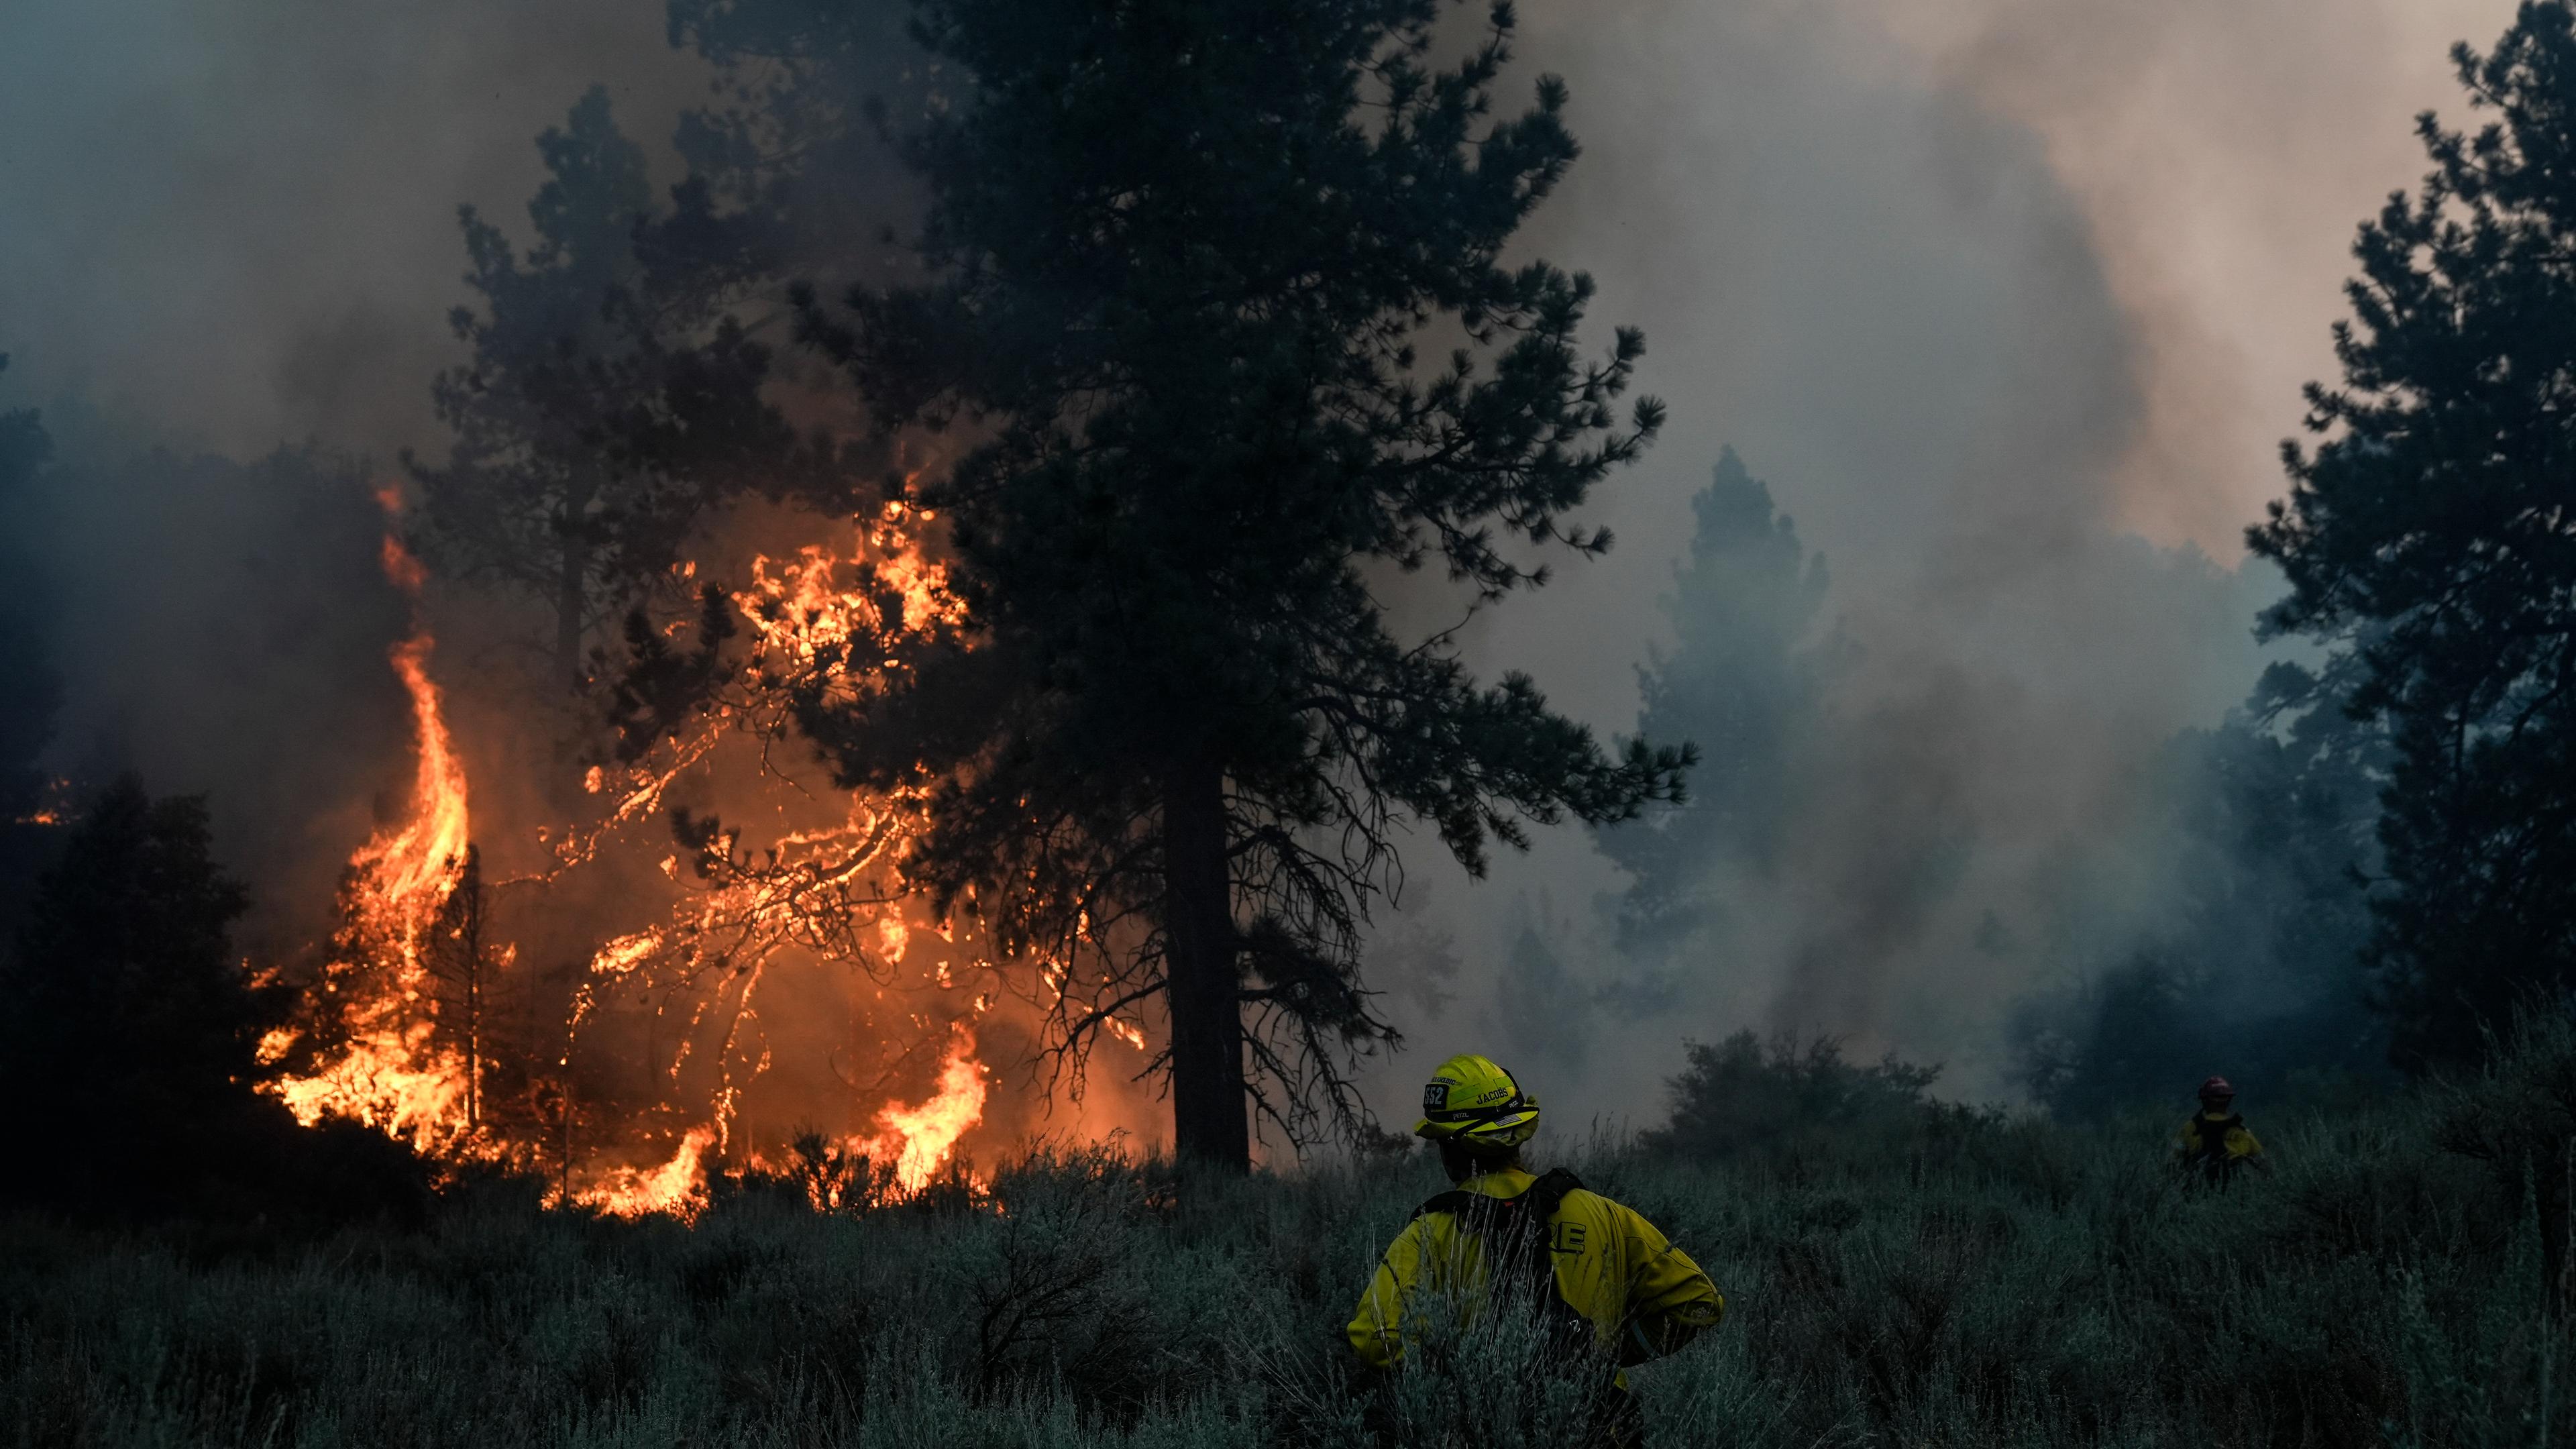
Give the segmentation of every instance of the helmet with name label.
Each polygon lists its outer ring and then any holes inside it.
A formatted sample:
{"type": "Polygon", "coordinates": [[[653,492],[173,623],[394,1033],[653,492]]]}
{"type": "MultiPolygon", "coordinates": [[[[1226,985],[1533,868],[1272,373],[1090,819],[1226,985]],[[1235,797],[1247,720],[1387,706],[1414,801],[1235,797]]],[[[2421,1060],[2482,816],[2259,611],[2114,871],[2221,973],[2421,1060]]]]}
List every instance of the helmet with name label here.
{"type": "Polygon", "coordinates": [[[1423,1118],[1414,1129],[1417,1136],[1436,1141],[1453,1142],[1471,1151],[1504,1153],[1526,1142],[1536,1129],[1540,1106],[1535,1096],[1523,1091],[1512,1074],[1486,1056],[1462,1053],[1440,1064],[1424,1089],[1423,1118]]]}

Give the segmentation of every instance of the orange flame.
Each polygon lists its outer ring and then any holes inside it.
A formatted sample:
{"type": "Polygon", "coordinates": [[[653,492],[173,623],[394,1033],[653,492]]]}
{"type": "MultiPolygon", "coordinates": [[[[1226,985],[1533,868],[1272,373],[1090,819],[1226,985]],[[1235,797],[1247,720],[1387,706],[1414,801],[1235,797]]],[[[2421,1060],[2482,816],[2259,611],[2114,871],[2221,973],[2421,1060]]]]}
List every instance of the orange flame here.
{"type": "MultiPolygon", "coordinates": [[[[416,621],[413,633],[390,652],[390,662],[412,700],[417,761],[409,816],[398,830],[379,830],[351,856],[348,897],[362,935],[391,949],[384,984],[340,1004],[347,1036],[307,1075],[286,1077],[265,1085],[306,1126],[328,1115],[355,1118],[427,1150],[453,1145],[467,1134],[468,1065],[459,1054],[436,1043],[431,983],[421,945],[461,876],[470,833],[466,777],[443,716],[441,693],[426,669],[435,638],[416,621]]],[[[422,580],[421,567],[389,532],[382,547],[386,576],[416,599],[422,580]]],[[[335,960],[324,971],[331,990],[362,963],[335,960]]],[[[260,1046],[271,1060],[282,1058],[293,1042],[272,1033],[260,1046]]]]}
{"type": "Polygon", "coordinates": [[[976,1042],[971,1032],[960,1030],[944,1061],[936,1095],[916,1108],[890,1104],[879,1112],[877,1121],[883,1130],[874,1137],[853,1140],[850,1147],[879,1161],[893,1159],[895,1183],[905,1192],[918,1192],[931,1181],[950,1158],[958,1140],[981,1120],[987,1093],[984,1066],[975,1056],[976,1042]]]}
{"type": "Polygon", "coordinates": [[[657,1168],[643,1170],[627,1167],[613,1169],[596,1185],[575,1193],[576,1202],[612,1216],[632,1218],[663,1213],[692,1223],[708,1204],[707,1155],[717,1139],[716,1129],[710,1125],[690,1129],[673,1157],[657,1168]]]}
{"type": "MultiPolygon", "coordinates": [[[[442,715],[442,695],[425,668],[435,639],[423,628],[394,649],[390,658],[413,702],[417,756],[411,821],[390,838],[380,833],[352,857],[351,866],[374,875],[378,900],[424,928],[457,882],[468,842],[467,782],[442,715]]],[[[409,933],[416,951],[418,930],[409,933]]]]}
{"type": "MultiPolygon", "coordinates": [[[[719,1160],[765,1168],[760,1144],[733,1142],[744,1086],[769,1068],[769,1048],[754,1003],[773,953],[786,949],[891,975],[927,930],[954,942],[950,925],[908,919],[901,848],[920,828],[929,791],[923,784],[844,798],[841,818],[746,841],[734,815],[696,864],[705,887],[689,889],[659,921],[598,943],[562,1022],[561,1136],[542,1138],[469,1116],[479,1075],[440,1029],[440,970],[454,976],[441,939],[472,839],[466,775],[429,664],[435,641],[416,613],[412,632],[389,657],[413,704],[416,767],[407,814],[351,854],[344,894],[346,925],[320,986],[331,1029],[326,1047],[297,1058],[294,1032],[273,1033],[259,1044],[260,1059],[301,1071],[268,1086],[308,1126],[328,1115],[364,1121],[437,1157],[500,1160],[563,1174],[552,1197],[623,1218],[659,1213],[693,1221],[706,1205],[719,1160]],[[634,1123],[589,1136],[583,1162],[571,1152],[572,1041],[609,994],[656,997],[654,1018],[676,1004],[685,1022],[657,1039],[659,1091],[713,1075],[712,1092],[668,1161],[635,1165],[634,1123]]],[[[612,837],[664,813],[667,794],[693,773],[722,771],[724,739],[773,740],[789,721],[783,681],[819,682],[827,696],[863,698],[886,688],[910,642],[963,624],[964,606],[910,535],[916,515],[891,504],[881,517],[864,519],[848,553],[811,546],[786,559],[757,558],[731,604],[748,623],[749,654],[727,695],[697,725],[660,743],[647,763],[588,766],[579,784],[600,803],[594,819],[537,831],[552,860],[540,883],[594,860],[612,837]]],[[[989,1081],[971,1029],[959,1026],[946,1047],[933,1093],[919,1104],[888,1103],[875,1112],[873,1133],[842,1138],[841,1150],[867,1156],[894,1191],[916,1194],[935,1182],[984,1115],[989,1081]]],[[[385,575],[417,601],[426,573],[389,528],[381,553],[385,575]]],[[[681,881],[677,857],[662,861],[662,875],[681,881]]],[[[945,959],[936,984],[961,985],[945,959]]],[[[393,514],[401,501],[390,487],[379,498],[393,514]]],[[[494,959],[506,967],[516,945],[501,944],[494,959]]]]}

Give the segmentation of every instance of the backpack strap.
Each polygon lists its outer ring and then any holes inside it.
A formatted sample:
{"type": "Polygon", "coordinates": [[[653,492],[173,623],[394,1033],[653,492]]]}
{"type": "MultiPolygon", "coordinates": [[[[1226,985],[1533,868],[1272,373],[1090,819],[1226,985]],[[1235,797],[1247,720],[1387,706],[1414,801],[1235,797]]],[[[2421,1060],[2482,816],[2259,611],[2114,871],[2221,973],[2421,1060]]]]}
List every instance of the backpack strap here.
{"type": "Polygon", "coordinates": [[[1529,1199],[1538,1221],[1544,1223],[1551,1220],[1565,1199],[1572,1191],[1583,1190],[1583,1185],[1577,1176],[1568,1169],[1558,1167],[1541,1176],[1524,1196],[1529,1199]]]}
{"type": "Polygon", "coordinates": [[[1462,1213],[1480,1204],[1499,1201],[1486,1195],[1468,1192],[1462,1189],[1452,1189],[1438,1194],[1426,1200],[1412,1212],[1412,1219],[1417,1219],[1434,1212],[1462,1213]]]}
{"type": "Polygon", "coordinates": [[[1433,1196],[1414,1211],[1415,1220],[1435,1211],[1455,1214],[1461,1229],[1486,1240],[1488,1253],[1502,1253],[1527,1279],[1529,1305],[1538,1313],[1558,1351],[1572,1357],[1588,1353],[1595,1339],[1592,1323],[1564,1299],[1555,1274],[1550,1224],[1567,1195],[1583,1186],[1574,1173],[1558,1167],[1536,1179],[1530,1188],[1514,1197],[1504,1199],[1456,1188],[1433,1196]]]}
{"type": "Polygon", "coordinates": [[[2237,1163],[2228,1151],[2228,1140],[2243,1123],[2242,1114],[2233,1114],[2223,1119],[2212,1119],[2201,1113],[2192,1120],[2200,1147],[2190,1160],[2197,1165],[2206,1181],[2214,1187],[2225,1187],[2236,1171],[2237,1163]]]}
{"type": "Polygon", "coordinates": [[[1578,1177],[1568,1169],[1558,1167],[1537,1178],[1529,1189],[1514,1198],[1501,1198],[1454,1188],[1427,1199],[1413,1211],[1411,1218],[1416,1219],[1433,1212],[1462,1213],[1526,1207],[1532,1210],[1541,1223],[1551,1220],[1567,1195],[1584,1187],[1578,1177]]]}

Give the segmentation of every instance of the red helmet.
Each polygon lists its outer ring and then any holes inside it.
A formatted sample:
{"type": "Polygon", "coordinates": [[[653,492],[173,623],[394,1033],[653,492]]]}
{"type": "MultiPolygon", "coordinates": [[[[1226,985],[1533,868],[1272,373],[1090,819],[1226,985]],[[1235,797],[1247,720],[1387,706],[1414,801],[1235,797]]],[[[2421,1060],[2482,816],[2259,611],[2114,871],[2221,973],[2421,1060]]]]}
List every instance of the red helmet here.
{"type": "Polygon", "coordinates": [[[2223,1076],[2212,1075],[2201,1084],[2198,1091],[2199,1098],[2206,1100],[2216,1098],[2232,1098],[2236,1091],[2223,1076]]]}

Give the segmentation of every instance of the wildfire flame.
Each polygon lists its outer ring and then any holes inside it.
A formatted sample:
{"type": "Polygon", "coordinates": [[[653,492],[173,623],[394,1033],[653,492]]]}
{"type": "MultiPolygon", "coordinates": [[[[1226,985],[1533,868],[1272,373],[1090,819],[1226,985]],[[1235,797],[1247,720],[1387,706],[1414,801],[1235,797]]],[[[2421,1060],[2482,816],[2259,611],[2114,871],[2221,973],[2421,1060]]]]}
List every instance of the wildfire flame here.
{"type": "Polygon", "coordinates": [[[690,1129],[672,1158],[657,1168],[642,1170],[631,1168],[613,1168],[599,1184],[576,1194],[576,1202],[612,1216],[631,1218],[660,1214],[693,1222],[708,1202],[707,1155],[716,1144],[717,1132],[711,1125],[690,1129]]]}
{"type": "Polygon", "coordinates": [[[71,790],[71,781],[67,778],[57,777],[47,781],[43,792],[46,798],[43,803],[29,813],[16,817],[14,823],[21,826],[55,827],[66,823],[71,812],[67,803],[71,790]]]}
{"type": "MultiPolygon", "coordinates": [[[[418,936],[457,883],[469,838],[467,782],[443,718],[441,693],[426,669],[435,639],[424,629],[420,629],[393,650],[391,660],[413,703],[417,756],[411,820],[391,837],[380,832],[352,857],[352,868],[372,875],[378,901],[415,929],[406,933],[410,949],[417,951],[418,936]]],[[[388,540],[389,556],[406,556],[388,540]]]]}
{"type": "MultiPolygon", "coordinates": [[[[381,556],[386,576],[415,600],[414,627],[389,658],[412,703],[416,764],[407,812],[351,854],[342,892],[343,928],[321,973],[312,1025],[273,1032],[259,1044],[261,1061],[295,1068],[267,1086],[308,1127],[328,1116],[364,1121],[440,1159],[477,1158],[560,1175],[552,1197],[623,1218],[662,1213],[693,1221],[709,1200],[710,1176],[725,1163],[766,1170],[760,1143],[733,1143],[742,1088],[770,1065],[754,1002],[772,957],[784,949],[863,967],[887,985],[924,926],[953,941],[945,924],[907,920],[899,846],[921,828],[926,791],[847,796],[839,819],[776,830],[761,847],[744,849],[740,824],[709,833],[688,883],[681,855],[662,861],[662,877],[687,888],[660,921],[598,943],[560,1021],[541,1130],[478,1116],[482,1055],[468,1059],[439,988],[455,978],[456,911],[481,908],[480,886],[460,897],[471,857],[467,777],[429,666],[435,643],[416,606],[426,573],[389,529],[381,556]],[[615,996],[682,1023],[655,1043],[657,1091],[681,1090],[685,1067],[709,1094],[668,1160],[634,1166],[636,1118],[593,1132],[575,1154],[574,1041],[615,996]]],[[[578,783],[603,811],[593,822],[538,830],[552,867],[499,884],[545,883],[594,859],[612,836],[663,814],[671,788],[694,770],[721,771],[728,737],[767,744],[785,733],[785,680],[820,681],[827,695],[858,698],[885,686],[907,641],[962,624],[964,608],[906,532],[916,517],[899,503],[863,523],[850,553],[809,546],[788,559],[757,558],[731,605],[747,623],[748,659],[704,718],[634,765],[589,766],[578,783]]],[[[844,1156],[868,1159],[891,1189],[916,1194],[936,1180],[983,1117],[989,1087],[971,1027],[953,1026],[932,1094],[919,1104],[887,1103],[874,1114],[875,1131],[839,1139],[844,1156]]],[[[475,958],[503,968],[515,959],[515,942],[475,958]]],[[[939,961],[937,986],[956,985],[949,961],[939,961]]],[[[390,489],[379,496],[391,515],[401,502],[390,489]]]]}
{"type": "MultiPolygon", "coordinates": [[[[389,660],[412,700],[416,762],[409,814],[399,829],[377,831],[351,858],[344,891],[353,926],[347,941],[376,944],[387,959],[371,962],[337,958],[325,967],[325,991],[338,996],[344,1038],[322,1054],[313,1071],[266,1084],[305,1126],[331,1115],[357,1119],[429,1151],[457,1146],[468,1131],[469,1066],[456,1051],[437,1042],[434,1011],[422,1008],[434,995],[421,947],[461,877],[470,834],[466,776],[445,722],[440,691],[427,670],[435,639],[416,619],[412,634],[392,649],[389,660]],[[383,972],[383,981],[363,984],[354,979],[369,967],[383,972]]],[[[416,601],[424,572],[390,532],[382,545],[385,574],[416,601]]],[[[281,1059],[294,1043],[273,1033],[260,1047],[270,1060],[281,1059]]]]}
{"type": "Polygon", "coordinates": [[[971,1032],[959,1030],[944,1060],[935,1095],[916,1108],[890,1104],[877,1115],[882,1132],[873,1137],[853,1140],[852,1149],[879,1161],[893,1160],[895,1184],[905,1192],[917,1192],[930,1183],[950,1158],[959,1139],[980,1121],[988,1092],[984,1066],[975,1056],[976,1044],[971,1032]]]}

